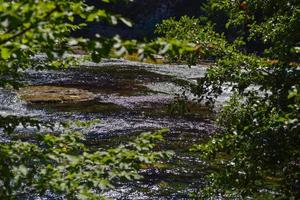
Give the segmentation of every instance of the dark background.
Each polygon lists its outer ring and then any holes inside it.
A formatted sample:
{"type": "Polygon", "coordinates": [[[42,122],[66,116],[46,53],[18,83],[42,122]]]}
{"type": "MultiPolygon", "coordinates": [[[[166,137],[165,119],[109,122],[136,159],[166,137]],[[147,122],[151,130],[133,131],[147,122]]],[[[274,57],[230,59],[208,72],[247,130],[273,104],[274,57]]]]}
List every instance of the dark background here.
{"type": "Polygon", "coordinates": [[[97,33],[103,36],[112,36],[118,34],[123,38],[132,39],[140,39],[149,38],[153,37],[153,33],[155,28],[155,25],[160,22],[164,19],[171,17],[178,17],[183,15],[194,16],[201,16],[201,5],[203,2],[203,0],[135,0],[134,2],[116,1],[118,3],[105,4],[98,0],[87,0],[87,4],[93,5],[100,8],[104,7],[109,9],[113,13],[118,13],[127,18],[131,19],[134,25],[130,28],[122,24],[118,24],[117,26],[109,26],[109,24],[101,22],[97,23],[93,23],[89,24],[86,28],[75,34],[78,35],[83,35],[87,36],[92,37],[97,33]]]}

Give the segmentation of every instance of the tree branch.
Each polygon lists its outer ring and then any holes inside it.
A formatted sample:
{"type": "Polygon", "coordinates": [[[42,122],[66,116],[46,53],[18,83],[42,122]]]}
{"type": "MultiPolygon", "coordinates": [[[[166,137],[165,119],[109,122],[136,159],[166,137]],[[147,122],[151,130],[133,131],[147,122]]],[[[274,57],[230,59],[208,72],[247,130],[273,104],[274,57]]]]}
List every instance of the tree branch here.
{"type": "MultiPolygon", "coordinates": [[[[40,21],[39,21],[35,23],[30,25],[28,28],[24,29],[23,30],[8,38],[4,40],[0,41],[0,45],[2,45],[9,41],[14,39],[24,34],[28,31],[35,27],[39,22],[42,22],[40,21]]],[[[45,19],[51,16],[54,12],[58,10],[58,6],[57,6],[48,13],[47,14],[44,18],[45,19]]]]}

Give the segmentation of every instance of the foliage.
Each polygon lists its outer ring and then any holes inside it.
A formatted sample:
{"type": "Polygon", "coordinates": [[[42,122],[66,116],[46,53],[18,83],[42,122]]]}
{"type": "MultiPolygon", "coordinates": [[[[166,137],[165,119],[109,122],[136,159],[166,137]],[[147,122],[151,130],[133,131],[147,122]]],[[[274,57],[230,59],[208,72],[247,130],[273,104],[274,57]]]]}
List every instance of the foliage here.
{"type": "MultiPolygon", "coordinates": [[[[278,1],[274,0],[267,1],[253,0],[236,0],[232,1],[222,0],[210,0],[205,6],[206,11],[210,17],[219,13],[223,18],[227,19],[224,23],[224,29],[231,30],[230,33],[235,35],[235,37],[243,37],[248,45],[246,49],[258,52],[264,50],[267,48],[265,52],[268,57],[284,59],[289,55],[289,59],[295,59],[299,60],[299,57],[295,54],[290,54],[291,46],[300,44],[298,44],[300,38],[299,33],[299,0],[293,0],[278,1]]],[[[216,19],[220,21],[219,18],[216,19]]]]}
{"type": "MultiPolygon", "coordinates": [[[[6,1],[0,0],[0,85],[15,84],[20,71],[29,67],[39,68],[66,66],[72,59],[65,55],[73,50],[72,46],[81,46],[82,49],[91,51],[91,58],[96,61],[109,54],[114,47],[117,55],[137,53],[141,59],[147,56],[151,57],[157,53],[167,55],[171,62],[195,63],[200,59],[212,58],[215,62],[204,78],[199,80],[198,86],[192,88],[193,92],[199,95],[201,99],[213,103],[216,97],[223,93],[225,88],[231,90],[232,94],[228,104],[223,109],[217,121],[222,130],[206,144],[196,147],[204,158],[209,159],[216,171],[209,176],[209,184],[201,195],[212,199],[220,197],[237,199],[246,198],[268,198],[295,199],[299,197],[299,164],[300,124],[299,119],[300,95],[299,56],[300,4],[299,0],[280,1],[276,0],[263,1],[257,0],[209,0],[205,7],[211,15],[219,11],[225,20],[224,28],[236,32],[230,43],[223,34],[215,33],[213,25],[201,26],[198,19],[183,17],[178,21],[174,19],[167,20],[158,25],[157,32],[164,38],[145,44],[139,44],[135,41],[123,41],[118,38],[108,39],[99,37],[94,39],[72,37],[71,32],[85,26],[86,22],[97,20],[108,20],[114,25],[118,20],[128,22],[124,19],[110,14],[103,10],[88,6],[84,1],[52,1],[46,0],[6,1]],[[41,53],[47,54],[47,60],[40,64],[34,64],[34,57],[41,53]],[[257,49],[250,46],[257,42],[261,44],[257,49]]],[[[25,192],[43,192],[47,188],[71,198],[92,198],[93,188],[100,186],[100,192],[111,185],[106,180],[113,181],[124,178],[136,177],[136,173],[127,173],[126,164],[113,161],[112,171],[106,170],[105,155],[126,161],[145,161],[144,156],[153,162],[152,154],[145,154],[143,146],[138,146],[140,142],[148,151],[154,147],[142,139],[138,139],[137,144],[130,147],[122,147],[118,150],[88,152],[80,142],[83,136],[70,134],[57,137],[49,135],[37,139],[36,144],[16,141],[0,145],[2,174],[3,195],[15,195],[25,192]],[[110,176],[113,169],[126,171],[120,176],[110,176]],[[96,170],[86,169],[85,165],[99,169],[100,176],[95,177],[96,170]],[[78,179],[74,179],[74,173],[78,174],[78,179]],[[68,181],[66,185],[62,180],[68,181]]],[[[10,123],[10,119],[1,117],[1,122],[11,130],[10,125],[16,126],[16,123],[10,123]]],[[[129,168],[137,167],[129,163],[129,168]]]]}
{"type": "MultiPolygon", "coordinates": [[[[23,195],[32,194],[42,194],[48,191],[62,195],[69,199],[99,199],[101,194],[114,183],[118,181],[139,178],[137,171],[141,163],[152,163],[164,154],[153,151],[155,141],[161,140],[162,131],[154,134],[144,134],[133,142],[114,149],[105,150],[101,149],[91,150],[84,143],[84,137],[81,133],[66,132],[59,136],[51,134],[38,137],[32,142],[26,142],[15,140],[11,137],[5,136],[11,140],[7,143],[0,142],[0,199],[15,199],[23,195]]],[[[117,38],[104,38],[97,35],[93,38],[76,38],[72,36],[73,32],[82,28],[88,23],[94,21],[107,21],[113,25],[120,21],[130,26],[128,21],[120,16],[108,12],[104,9],[99,9],[88,5],[86,1],[78,0],[16,0],[12,1],[0,0],[0,87],[12,86],[18,88],[18,77],[28,68],[38,70],[52,68],[56,69],[66,67],[77,62],[70,54],[78,48],[89,53],[92,60],[97,62],[110,53],[113,48],[122,55],[123,51],[122,41],[117,38]]],[[[39,127],[43,125],[38,120],[26,117],[6,116],[0,115],[0,127],[4,134],[12,133],[18,125],[39,127]]],[[[163,50],[167,43],[155,43],[151,45],[163,50]]],[[[139,47],[134,41],[127,41],[128,46],[139,47]]],[[[149,47],[146,52],[156,52],[149,47]]],[[[110,0],[104,0],[100,2],[106,3],[110,0]]],[[[49,128],[52,124],[44,124],[49,128]]]]}
{"type": "Polygon", "coordinates": [[[297,103],[293,97],[288,114],[278,109],[270,100],[257,96],[257,94],[253,94],[244,102],[245,98],[238,96],[232,97],[230,102],[223,110],[218,119],[218,124],[223,127],[222,133],[216,136],[208,143],[204,145],[200,145],[200,149],[204,158],[213,160],[212,165],[217,168],[217,172],[211,174],[209,178],[212,182],[212,186],[207,188],[207,195],[211,197],[215,194],[220,193],[226,196],[252,196],[257,194],[270,196],[273,198],[277,197],[286,198],[297,197],[298,193],[299,166],[297,166],[297,161],[300,155],[299,142],[299,133],[300,129],[299,122],[299,102],[297,103]]]}
{"type": "Polygon", "coordinates": [[[155,31],[157,34],[162,35],[167,38],[175,38],[181,40],[186,40],[191,39],[189,38],[195,39],[199,33],[201,29],[202,28],[198,25],[200,24],[200,20],[196,18],[191,18],[187,16],[182,16],[177,22],[175,18],[166,19],[168,20],[162,20],[161,24],[158,24],[155,31]]]}
{"type": "MultiPolygon", "coordinates": [[[[69,1],[51,0],[39,1],[32,0],[20,1],[10,1],[0,0],[0,70],[1,79],[0,83],[1,87],[10,84],[16,85],[16,79],[21,69],[25,69],[29,67],[40,69],[50,67],[56,67],[67,66],[71,59],[66,57],[66,54],[73,52],[74,47],[79,47],[85,50],[89,49],[92,58],[96,61],[108,54],[113,44],[113,40],[99,37],[96,39],[82,38],[74,38],[71,33],[85,26],[88,22],[97,21],[108,21],[115,25],[119,21],[129,24],[124,18],[108,13],[103,9],[98,9],[85,3],[85,1],[75,0],[69,1]],[[45,54],[48,61],[41,64],[33,64],[33,58],[39,54],[45,54]]],[[[102,2],[109,2],[108,0],[102,2]]]]}
{"type": "Polygon", "coordinates": [[[216,198],[221,196],[225,198],[240,199],[244,198],[295,199],[299,198],[299,165],[300,143],[299,89],[300,85],[299,60],[299,55],[297,51],[299,44],[299,28],[300,24],[299,1],[237,1],[223,0],[219,1],[211,0],[209,4],[213,10],[220,10],[228,16],[227,28],[233,27],[241,30],[240,37],[233,44],[226,42],[228,48],[220,49],[224,52],[216,58],[216,62],[208,71],[205,77],[198,82],[198,86],[193,88],[194,92],[210,102],[214,102],[216,97],[223,93],[225,89],[230,90],[232,94],[228,103],[222,110],[217,122],[222,130],[206,144],[200,145],[195,149],[200,150],[203,158],[210,160],[212,166],[217,170],[208,177],[208,186],[202,191],[202,195],[207,198],[216,198]],[[242,48],[240,39],[246,43],[250,41],[260,41],[264,44],[262,48],[263,54],[252,54],[248,52],[248,48],[242,48]]]}
{"type": "Polygon", "coordinates": [[[53,126],[53,124],[49,122],[40,122],[39,120],[28,117],[12,116],[1,116],[0,119],[0,127],[4,130],[2,131],[8,134],[12,134],[17,127],[17,126],[21,125],[26,128],[27,127],[29,126],[36,127],[40,130],[41,126],[48,128],[52,128],[53,126]]]}
{"type": "Polygon", "coordinates": [[[114,38],[119,42],[114,45],[114,47],[116,50],[115,55],[118,56],[125,55],[125,59],[127,55],[128,56],[133,55],[137,55],[138,59],[142,61],[151,60],[155,61],[156,60],[155,55],[160,55],[166,57],[176,57],[176,56],[188,54],[195,51],[195,47],[194,44],[189,41],[185,41],[179,40],[175,38],[156,38],[155,40],[145,43],[138,43],[138,42],[134,40],[128,41],[123,41],[118,38],[114,38]]]}
{"type": "Polygon", "coordinates": [[[85,138],[80,132],[69,132],[56,136],[50,134],[37,136],[34,143],[30,142],[13,141],[6,144],[0,144],[0,187],[0,197],[3,199],[14,199],[32,194],[37,194],[42,195],[47,191],[53,192],[57,195],[61,195],[68,199],[100,199],[104,198],[103,193],[113,186],[114,183],[126,180],[128,181],[140,178],[138,170],[142,164],[150,164],[155,162],[160,158],[168,154],[155,151],[155,143],[163,139],[162,134],[167,130],[162,130],[155,133],[144,133],[133,141],[127,144],[123,144],[116,148],[90,150],[84,143],[85,138]]]}
{"type": "Polygon", "coordinates": [[[225,41],[223,36],[213,31],[213,27],[209,23],[205,26],[200,26],[201,20],[195,18],[191,18],[187,16],[183,16],[177,21],[173,18],[168,19],[161,22],[161,24],[158,24],[155,32],[160,35],[166,40],[174,39],[182,41],[188,41],[194,45],[193,51],[186,51],[185,53],[175,54],[167,54],[167,59],[171,62],[192,64],[204,59],[212,59],[219,55],[218,54],[224,52],[219,50],[223,48],[226,49],[227,47],[226,41],[225,41]]]}
{"type": "MultiPolygon", "coordinates": [[[[107,21],[114,26],[118,21],[130,26],[131,23],[119,15],[108,12],[104,9],[99,9],[93,6],[88,5],[85,1],[78,0],[66,1],[57,0],[53,1],[47,0],[43,1],[39,0],[13,1],[0,0],[0,75],[1,77],[0,86],[12,85],[18,87],[17,79],[22,71],[28,68],[41,70],[41,69],[67,67],[72,64],[76,64],[75,60],[67,54],[73,53],[77,49],[88,52],[92,61],[98,62],[104,57],[108,57],[112,50],[117,57],[129,53],[138,53],[140,58],[151,57],[158,52],[162,55],[168,51],[174,54],[182,53],[177,50],[183,51],[189,51],[190,45],[179,44],[174,41],[167,42],[160,40],[154,41],[148,44],[138,44],[137,41],[123,41],[119,37],[109,38],[105,38],[96,34],[94,38],[74,37],[72,33],[85,27],[89,22],[98,21],[107,21]],[[43,60],[42,63],[37,61],[43,60]]],[[[99,2],[108,3],[112,1],[106,0],[99,0],[99,2]]]]}

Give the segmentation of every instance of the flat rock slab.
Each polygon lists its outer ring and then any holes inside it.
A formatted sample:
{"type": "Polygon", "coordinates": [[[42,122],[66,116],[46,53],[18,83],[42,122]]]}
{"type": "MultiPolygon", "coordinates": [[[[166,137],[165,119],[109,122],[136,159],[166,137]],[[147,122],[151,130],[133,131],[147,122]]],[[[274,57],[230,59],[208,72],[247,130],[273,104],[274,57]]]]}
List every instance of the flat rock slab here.
{"type": "Polygon", "coordinates": [[[19,96],[28,103],[74,103],[90,101],[94,100],[96,96],[95,94],[86,90],[74,88],[61,87],[55,86],[27,86],[29,87],[21,88],[19,92],[19,96]]]}

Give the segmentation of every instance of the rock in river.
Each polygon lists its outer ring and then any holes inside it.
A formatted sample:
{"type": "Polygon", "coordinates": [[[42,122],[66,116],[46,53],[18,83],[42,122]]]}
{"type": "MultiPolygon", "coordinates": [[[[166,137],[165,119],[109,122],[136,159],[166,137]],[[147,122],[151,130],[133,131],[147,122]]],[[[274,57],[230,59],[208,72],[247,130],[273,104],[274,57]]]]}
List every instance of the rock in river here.
{"type": "Polygon", "coordinates": [[[29,103],[73,103],[90,101],[95,99],[96,95],[93,93],[86,90],[74,88],[61,87],[55,86],[30,86],[20,89],[19,94],[22,99],[29,103]]]}

